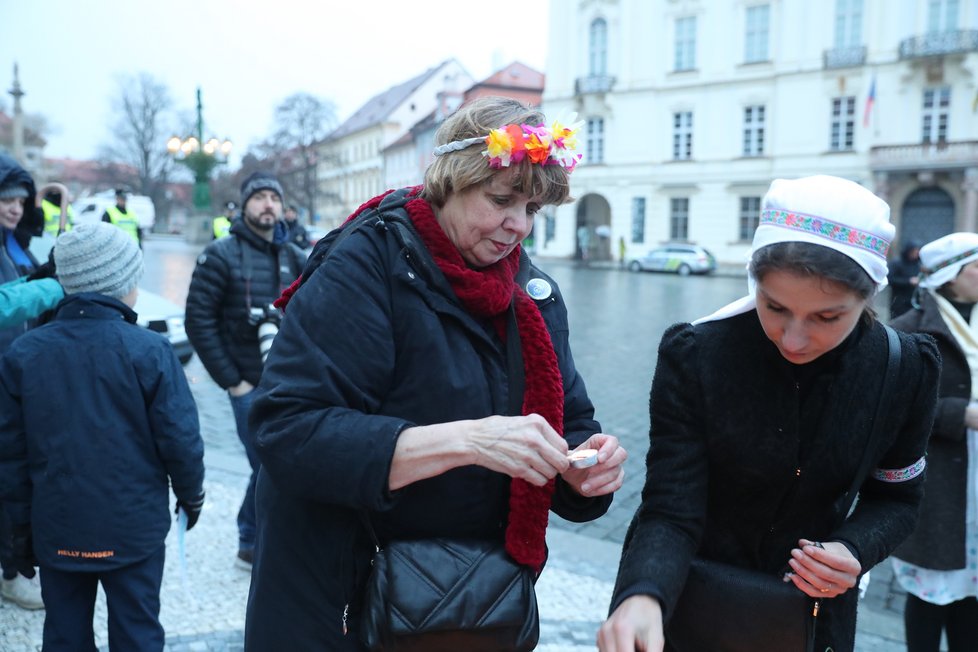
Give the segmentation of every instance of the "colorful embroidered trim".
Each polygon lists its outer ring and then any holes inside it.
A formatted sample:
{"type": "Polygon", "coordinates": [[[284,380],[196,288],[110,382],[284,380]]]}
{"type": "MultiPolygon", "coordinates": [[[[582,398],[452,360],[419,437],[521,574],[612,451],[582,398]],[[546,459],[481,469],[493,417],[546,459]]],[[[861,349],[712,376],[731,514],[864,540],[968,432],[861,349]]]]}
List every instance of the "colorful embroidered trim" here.
{"type": "Polygon", "coordinates": [[[967,258],[978,254],[978,248],[969,250],[940,263],[932,268],[921,268],[921,274],[927,276],[967,258]]]}
{"type": "Polygon", "coordinates": [[[872,474],[872,477],[882,482],[893,483],[904,482],[917,477],[923,472],[926,466],[926,459],[923,457],[912,465],[901,469],[875,469],[872,474]]]}
{"type": "Polygon", "coordinates": [[[859,248],[864,249],[885,259],[890,246],[890,241],[873,234],[866,232],[820,217],[782,210],[770,209],[761,212],[759,224],[768,224],[805,232],[859,248]]]}
{"type": "Polygon", "coordinates": [[[436,147],[433,152],[434,156],[439,156],[464,149],[475,144],[484,143],[487,148],[481,153],[488,158],[490,166],[495,169],[504,168],[528,158],[531,163],[543,165],[559,165],[571,172],[582,159],[582,154],[574,153],[578,146],[577,135],[585,121],[575,121],[577,113],[572,113],[567,120],[557,119],[549,127],[543,123],[535,126],[509,124],[493,130],[485,137],[477,137],[454,141],[436,147]]]}

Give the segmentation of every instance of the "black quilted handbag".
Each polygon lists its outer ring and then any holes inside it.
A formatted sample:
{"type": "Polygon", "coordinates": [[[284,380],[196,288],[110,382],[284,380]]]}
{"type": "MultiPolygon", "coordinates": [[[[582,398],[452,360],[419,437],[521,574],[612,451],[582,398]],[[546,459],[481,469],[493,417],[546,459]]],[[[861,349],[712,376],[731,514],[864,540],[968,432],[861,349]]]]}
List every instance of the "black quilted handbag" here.
{"type": "Polygon", "coordinates": [[[411,541],[394,541],[377,550],[365,591],[361,633],[362,641],[371,652],[518,652],[534,650],[539,638],[539,620],[532,570],[513,561],[499,542],[459,539],[423,539],[411,541]]]}

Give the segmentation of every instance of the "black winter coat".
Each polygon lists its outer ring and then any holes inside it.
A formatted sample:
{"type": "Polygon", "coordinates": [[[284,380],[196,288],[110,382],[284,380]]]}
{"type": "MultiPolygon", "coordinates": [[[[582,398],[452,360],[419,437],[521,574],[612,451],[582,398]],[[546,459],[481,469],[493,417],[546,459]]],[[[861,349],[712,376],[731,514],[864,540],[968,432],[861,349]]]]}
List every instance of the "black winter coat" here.
{"type": "MultiPolygon", "coordinates": [[[[509,477],[478,466],[461,467],[392,492],[387,489],[390,465],[399,433],[407,427],[507,414],[508,383],[505,350],[491,325],[475,319],[464,309],[420,242],[413,239],[403,244],[382,224],[366,225],[335,246],[330,258],[307,280],[290,303],[256,395],[250,418],[262,463],[257,492],[259,527],[246,627],[246,647],[250,650],[302,650],[359,651],[360,591],[368,573],[372,548],[359,519],[366,509],[381,539],[436,536],[477,537],[502,541],[508,513],[509,477]],[[342,632],[346,607],[349,634],[342,632]]],[[[538,304],[554,344],[565,389],[564,432],[572,448],[599,430],[583,381],[576,371],[569,347],[566,308],[558,291],[538,304]]],[[[559,480],[551,510],[572,522],[591,520],[606,512],[612,497],[581,498],[559,480]]],[[[544,276],[523,258],[522,279],[544,276]]]]}
{"type": "Polygon", "coordinates": [[[136,314],[122,302],[99,294],[85,293],[68,296],[58,306],[52,322],[26,333],[12,345],[0,364],[0,496],[14,523],[33,525],[35,551],[41,566],[68,571],[94,572],[113,569],[145,559],[161,547],[170,526],[169,485],[179,500],[190,501],[201,494],[204,474],[203,451],[195,404],[181,366],[169,342],[161,335],[136,325],[136,314]]]}
{"type": "Polygon", "coordinates": [[[209,374],[219,386],[226,389],[245,381],[257,386],[262,372],[262,364],[259,350],[256,319],[250,316],[250,308],[261,309],[270,305],[301,273],[305,257],[298,248],[277,238],[274,242],[266,241],[253,232],[242,220],[234,220],[229,236],[210,243],[199,257],[189,289],[186,306],[185,325],[188,337],[209,374]]]}
{"type": "MultiPolygon", "coordinates": [[[[764,334],[755,310],[732,318],[697,325],[677,324],[663,335],[651,395],[651,441],[643,499],[627,534],[611,609],[633,594],[647,594],[659,598],[666,620],[672,614],[694,555],[765,572],[780,578],[799,539],[846,542],[866,571],[889,555],[913,530],[924,477],[898,483],[865,480],[856,510],[844,524],[837,526],[841,501],[861,463],[881,390],[888,338],[881,325],[859,326],[839,348],[802,367],[788,363],[764,334]]],[[[901,335],[903,351],[898,394],[892,398],[883,440],[873,451],[873,467],[899,470],[922,458],[933,418],[939,362],[936,346],[927,336],[901,335]]],[[[850,651],[854,643],[856,590],[824,602],[818,618],[816,650],[850,651]]]]}
{"type": "Polygon", "coordinates": [[[965,520],[968,470],[968,448],[964,418],[971,395],[971,373],[964,353],[948,328],[933,297],[925,291],[919,295],[921,307],[908,312],[890,323],[893,327],[906,332],[925,333],[935,338],[942,360],[942,365],[935,422],[928,447],[927,476],[919,523],[911,536],[893,555],[921,567],[939,570],[963,569],[966,562],[965,535],[965,520]]]}

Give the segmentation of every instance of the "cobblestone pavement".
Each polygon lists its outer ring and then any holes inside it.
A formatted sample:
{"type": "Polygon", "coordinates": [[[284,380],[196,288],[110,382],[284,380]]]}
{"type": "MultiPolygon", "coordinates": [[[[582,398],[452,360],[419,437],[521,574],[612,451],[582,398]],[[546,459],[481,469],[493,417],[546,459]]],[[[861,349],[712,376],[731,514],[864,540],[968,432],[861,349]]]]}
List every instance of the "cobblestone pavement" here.
{"type": "MultiPolygon", "coordinates": [[[[744,292],[744,279],[719,276],[708,278],[625,273],[612,269],[581,269],[565,261],[541,261],[541,266],[557,280],[570,307],[571,339],[577,365],[584,377],[605,431],[618,435],[630,453],[626,481],[607,516],[589,524],[573,524],[553,516],[548,538],[552,556],[537,588],[542,618],[540,652],[574,652],[594,649],[594,636],[607,611],[624,532],[638,503],[643,481],[648,427],[647,401],[659,337],[668,324],[702,315],[744,292]]],[[[198,526],[186,536],[187,571],[180,566],[175,530],[167,538],[167,561],[163,584],[161,619],[167,633],[167,651],[240,651],[249,576],[233,565],[236,549],[235,515],[247,483],[247,463],[236,433],[227,396],[211,380],[196,357],[184,368],[198,404],[205,449],[207,502],[198,526]]],[[[895,585],[887,563],[877,568],[861,608],[856,650],[860,652],[896,652],[902,649],[902,593],[895,585]]],[[[165,269],[165,279],[148,278],[144,285],[182,305],[197,249],[172,241],[148,240],[146,247],[148,269],[165,269]]],[[[40,649],[43,612],[28,612],[0,601],[0,651],[15,652],[40,649]]],[[[96,617],[96,636],[100,649],[107,650],[104,597],[100,594],[96,617]]]]}

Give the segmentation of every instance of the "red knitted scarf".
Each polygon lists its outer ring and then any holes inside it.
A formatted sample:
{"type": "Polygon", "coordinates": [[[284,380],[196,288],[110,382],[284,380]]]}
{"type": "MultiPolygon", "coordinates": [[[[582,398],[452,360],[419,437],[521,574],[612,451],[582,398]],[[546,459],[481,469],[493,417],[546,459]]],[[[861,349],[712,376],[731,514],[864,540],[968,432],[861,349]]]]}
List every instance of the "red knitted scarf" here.
{"type": "MultiPolygon", "coordinates": [[[[515,313],[525,371],[525,387],[522,415],[537,414],[542,415],[558,434],[563,435],[563,413],[564,399],[562,379],[552,341],[536,304],[514,281],[519,267],[520,247],[516,248],[509,256],[490,266],[480,269],[469,268],[456,248],[444,233],[427,201],[415,197],[406,204],[405,208],[424,244],[465,308],[476,317],[492,319],[499,331],[504,333],[506,312],[511,302],[515,302],[515,313]]],[[[505,537],[505,549],[518,562],[539,572],[545,560],[545,538],[554,480],[539,488],[521,479],[513,478],[510,487],[509,517],[505,537]]],[[[350,219],[366,209],[376,207],[384,196],[373,199],[361,206],[350,219]]],[[[286,303],[299,286],[299,280],[283,294],[279,302],[286,303]]]]}

